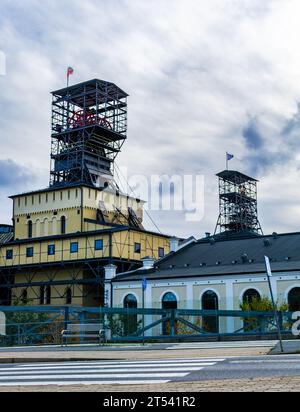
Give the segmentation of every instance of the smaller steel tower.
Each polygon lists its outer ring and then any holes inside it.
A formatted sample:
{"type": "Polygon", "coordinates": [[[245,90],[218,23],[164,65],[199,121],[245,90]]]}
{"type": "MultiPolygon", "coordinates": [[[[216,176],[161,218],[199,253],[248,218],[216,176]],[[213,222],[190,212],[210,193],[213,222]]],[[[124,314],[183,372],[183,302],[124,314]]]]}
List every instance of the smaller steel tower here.
{"type": "Polygon", "coordinates": [[[237,171],[225,170],[217,175],[219,179],[219,216],[214,234],[221,233],[228,233],[254,234],[258,235],[263,233],[258,219],[257,206],[257,180],[237,171]]]}
{"type": "Polygon", "coordinates": [[[103,80],[95,79],[53,92],[52,109],[51,169],[50,174],[50,186],[63,186],[73,184],[84,183],[101,188],[113,181],[113,163],[127,136],[127,93],[114,84],[103,80]]]}

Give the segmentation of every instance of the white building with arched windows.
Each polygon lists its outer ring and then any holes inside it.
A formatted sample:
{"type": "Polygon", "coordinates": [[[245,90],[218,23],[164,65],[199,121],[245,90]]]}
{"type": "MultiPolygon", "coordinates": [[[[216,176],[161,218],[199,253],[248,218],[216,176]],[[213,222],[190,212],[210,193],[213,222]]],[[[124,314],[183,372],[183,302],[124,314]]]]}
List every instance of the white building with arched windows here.
{"type": "MultiPolygon", "coordinates": [[[[251,301],[254,297],[259,298],[270,295],[264,260],[265,255],[270,258],[272,273],[271,283],[275,299],[280,303],[288,303],[291,311],[300,310],[300,233],[274,234],[269,236],[249,235],[214,236],[198,240],[193,239],[181,246],[178,242],[171,241],[171,252],[164,258],[150,264],[148,257],[144,259],[144,268],[116,275],[111,281],[112,293],[112,307],[125,307],[129,295],[132,300],[132,307],[142,307],[142,280],[147,278],[147,287],[145,293],[145,308],[164,308],[222,310],[240,310],[241,303],[251,301]]],[[[238,327],[241,320],[232,318],[221,318],[215,323],[217,318],[211,318],[209,328],[213,331],[232,332],[238,327]]]]}

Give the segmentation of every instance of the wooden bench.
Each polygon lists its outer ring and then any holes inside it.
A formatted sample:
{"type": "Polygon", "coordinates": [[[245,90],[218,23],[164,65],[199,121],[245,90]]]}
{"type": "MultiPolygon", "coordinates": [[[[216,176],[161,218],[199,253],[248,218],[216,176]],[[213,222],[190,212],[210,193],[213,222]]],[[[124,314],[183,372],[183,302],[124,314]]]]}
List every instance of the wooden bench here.
{"type": "Polygon", "coordinates": [[[66,330],[62,330],[61,334],[62,342],[61,340],[62,347],[65,343],[66,347],[67,345],[68,338],[78,338],[82,339],[91,338],[97,338],[99,342],[99,346],[102,342],[103,346],[107,342],[105,330],[102,324],[90,323],[85,324],[68,324],[67,328],[66,330]]]}

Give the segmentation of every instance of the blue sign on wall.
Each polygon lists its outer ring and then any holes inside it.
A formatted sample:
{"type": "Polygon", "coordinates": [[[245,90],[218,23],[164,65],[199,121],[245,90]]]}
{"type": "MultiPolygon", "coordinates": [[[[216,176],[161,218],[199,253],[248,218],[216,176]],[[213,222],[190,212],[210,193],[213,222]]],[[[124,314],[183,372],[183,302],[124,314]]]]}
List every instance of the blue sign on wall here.
{"type": "Polygon", "coordinates": [[[144,292],[147,288],[147,285],[148,283],[146,278],[145,277],[142,281],[142,288],[144,292]]]}

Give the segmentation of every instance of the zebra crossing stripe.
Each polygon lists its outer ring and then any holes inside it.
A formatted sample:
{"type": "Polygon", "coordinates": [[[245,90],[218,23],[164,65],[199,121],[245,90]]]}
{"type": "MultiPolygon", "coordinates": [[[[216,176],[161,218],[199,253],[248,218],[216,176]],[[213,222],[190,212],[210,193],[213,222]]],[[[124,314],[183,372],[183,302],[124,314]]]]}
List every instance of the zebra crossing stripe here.
{"type": "Polygon", "coordinates": [[[77,362],[65,364],[63,363],[43,364],[26,364],[7,367],[0,367],[0,386],[35,386],[45,385],[96,385],[115,384],[138,385],[154,383],[165,383],[174,379],[183,378],[193,372],[202,370],[206,367],[212,366],[226,359],[203,359],[183,359],[140,361],[108,362],[82,362],[79,366],[77,362]]]}
{"type": "Polygon", "coordinates": [[[30,365],[26,364],[18,364],[18,367],[22,368],[43,367],[49,367],[53,366],[61,368],[63,366],[71,366],[75,365],[80,367],[87,366],[87,367],[94,366],[116,365],[120,366],[121,365],[141,365],[143,366],[148,364],[153,366],[158,365],[167,364],[165,365],[176,364],[181,364],[183,363],[188,364],[197,363],[204,362],[202,363],[213,362],[221,362],[225,360],[225,358],[194,358],[188,359],[184,358],[176,359],[159,360],[135,361],[86,361],[82,362],[78,361],[66,362],[61,362],[49,363],[51,362],[43,363],[30,363],[30,365]]]}
{"type": "Polygon", "coordinates": [[[4,383],[0,383],[0,386],[5,387],[10,386],[8,387],[15,386],[49,386],[53,385],[58,386],[83,385],[90,385],[88,386],[95,385],[137,385],[137,384],[141,385],[162,384],[170,382],[170,380],[154,380],[148,379],[150,380],[133,380],[119,381],[113,380],[97,381],[86,381],[88,380],[77,382],[79,381],[55,381],[57,382],[49,381],[43,381],[21,382],[4,383]]]}

